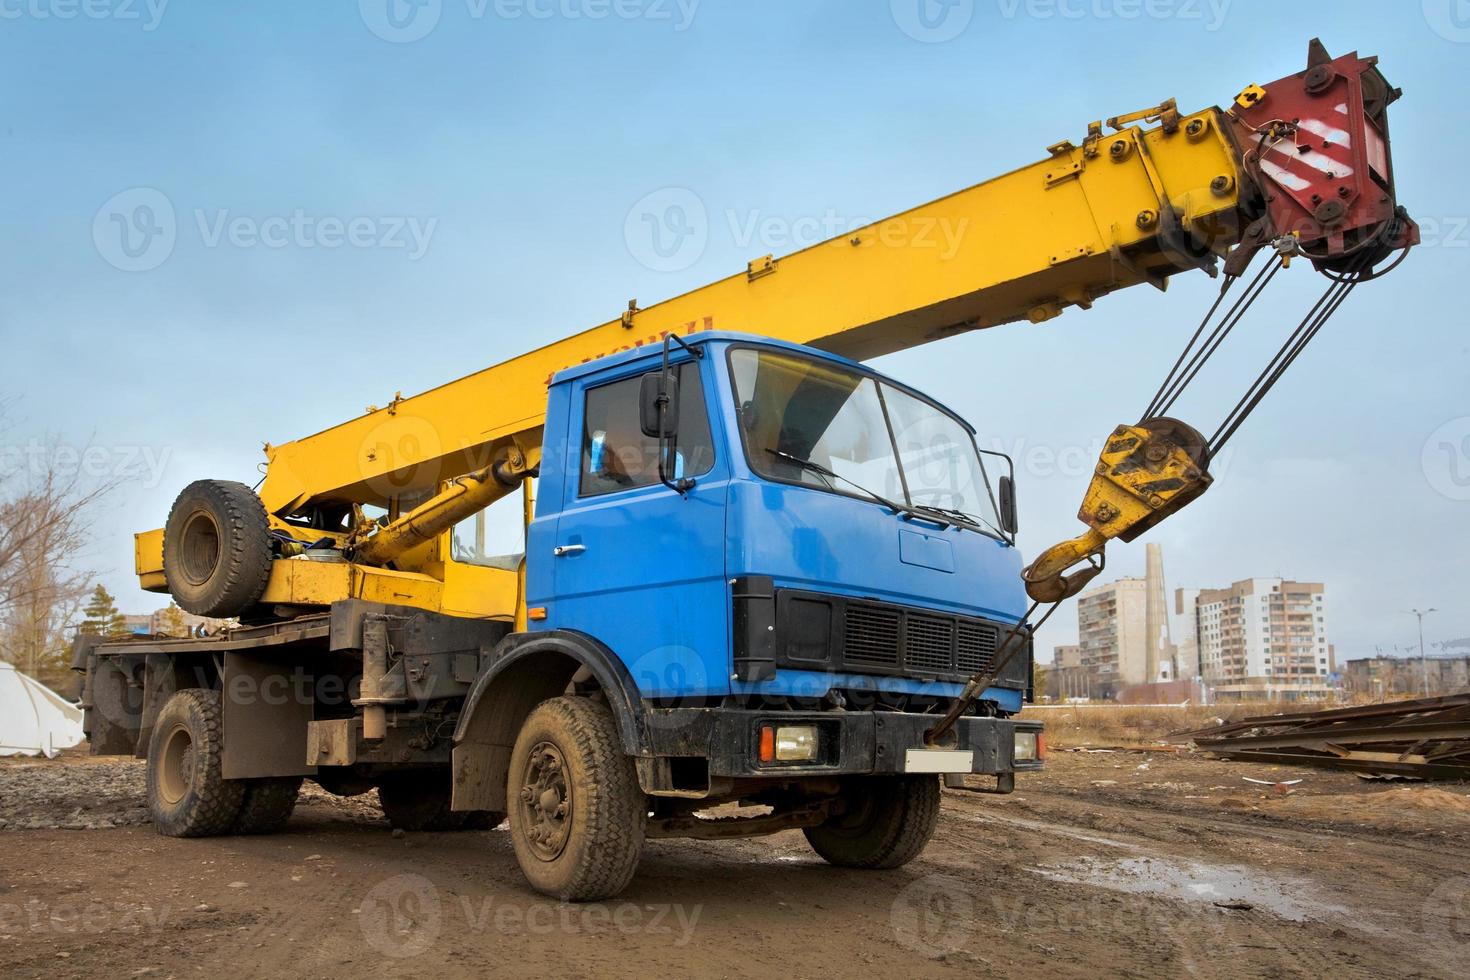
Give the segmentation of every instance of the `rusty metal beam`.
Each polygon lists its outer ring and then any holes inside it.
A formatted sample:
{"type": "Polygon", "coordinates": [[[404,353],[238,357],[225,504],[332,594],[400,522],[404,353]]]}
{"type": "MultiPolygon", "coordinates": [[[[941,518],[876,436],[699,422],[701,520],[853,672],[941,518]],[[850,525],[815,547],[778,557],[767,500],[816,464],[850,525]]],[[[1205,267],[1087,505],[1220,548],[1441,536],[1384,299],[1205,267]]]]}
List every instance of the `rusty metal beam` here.
{"type": "Polygon", "coordinates": [[[1288,715],[1254,717],[1225,725],[1170,736],[1176,740],[1187,740],[1212,755],[1235,760],[1308,765],[1418,776],[1431,779],[1470,779],[1470,693],[1449,696],[1288,715]]]}
{"type": "Polygon", "coordinates": [[[1201,748],[1208,748],[1227,743],[1244,748],[1268,748],[1330,741],[1337,744],[1388,743],[1470,739],[1470,721],[1449,724],[1429,723],[1388,726],[1298,730],[1260,735],[1244,735],[1225,737],[1198,737],[1193,740],[1201,748]]]}
{"type": "Polygon", "coordinates": [[[1211,750],[1211,754],[1228,760],[1280,765],[1293,765],[1374,773],[1403,775],[1436,780],[1470,780],[1470,764],[1460,765],[1419,764],[1371,761],[1286,751],[1268,752],[1255,751],[1245,752],[1234,752],[1226,750],[1211,750]]]}

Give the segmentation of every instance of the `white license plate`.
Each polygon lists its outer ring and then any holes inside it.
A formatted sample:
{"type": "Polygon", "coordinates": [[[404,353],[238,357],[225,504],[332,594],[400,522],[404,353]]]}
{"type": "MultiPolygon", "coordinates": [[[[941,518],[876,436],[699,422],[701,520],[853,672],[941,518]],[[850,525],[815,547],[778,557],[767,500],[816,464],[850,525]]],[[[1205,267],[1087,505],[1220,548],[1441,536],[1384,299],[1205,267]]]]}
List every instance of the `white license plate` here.
{"type": "Polygon", "coordinates": [[[973,750],[951,750],[907,749],[905,757],[904,771],[912,773],[971,773],[973,766],[973,750]]]}

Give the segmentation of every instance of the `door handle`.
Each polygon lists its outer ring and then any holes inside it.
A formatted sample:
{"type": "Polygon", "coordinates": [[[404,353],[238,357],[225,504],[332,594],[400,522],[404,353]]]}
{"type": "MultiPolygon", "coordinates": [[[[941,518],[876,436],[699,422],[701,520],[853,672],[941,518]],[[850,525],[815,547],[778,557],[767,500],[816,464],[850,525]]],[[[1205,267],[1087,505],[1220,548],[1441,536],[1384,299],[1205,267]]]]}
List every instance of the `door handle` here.
{"type": "Polygon", "coordinates": [[[554,556],[559,557],[580,554],[586,550],[585,544],[572,544],[570,545],[559,545],[555,547],[553,552],[554,556]]]}

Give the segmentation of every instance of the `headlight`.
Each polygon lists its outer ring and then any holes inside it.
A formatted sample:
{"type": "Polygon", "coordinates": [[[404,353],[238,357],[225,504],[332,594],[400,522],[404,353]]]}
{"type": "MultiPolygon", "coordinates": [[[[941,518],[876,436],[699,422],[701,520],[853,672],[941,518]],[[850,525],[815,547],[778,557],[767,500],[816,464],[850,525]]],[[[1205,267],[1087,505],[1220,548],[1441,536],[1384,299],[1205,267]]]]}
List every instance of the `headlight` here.
{"type": "Polygon", "coordinates": [[[1032,731],[1017,731],[1014,735],[1014,760],[1019,762],[1026,761],[1037,761],[1041,758],[1042,746],[1040,733],[1032,731]]]}
{"type": "Polygon", "coordinates": [[[816,725],[788,726],[762,725],[760,732],[759,756],[761,762],[767,764],[779,762],[807,762],[815,760],[818,754],[818,736],[816,725]]]}
{"type": "Polygon", "coordinates": [[[815,726],[787,726],[776,729],[775,739],[775,756],[777,761],[811,761],[817,757],[817,732],[815,726]]]}

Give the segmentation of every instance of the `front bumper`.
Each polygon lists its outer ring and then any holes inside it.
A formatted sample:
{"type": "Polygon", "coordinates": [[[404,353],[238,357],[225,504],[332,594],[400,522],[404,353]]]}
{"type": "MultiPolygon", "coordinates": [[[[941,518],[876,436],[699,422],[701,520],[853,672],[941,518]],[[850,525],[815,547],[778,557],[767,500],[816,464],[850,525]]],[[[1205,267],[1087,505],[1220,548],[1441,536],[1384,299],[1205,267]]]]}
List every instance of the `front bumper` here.
{"type": "MultiPolygon", "coordinates": [[[[957,772],[951,755],[940,768],[923,768],[908,759],[910,750],[924,750],[924,734],[938,719],[935,715],[876,711],[855,712],[841,711],[810,712],[745,710],[722,708],[650,708],[646,717],[654,757],[706,758],[710,777],[809,776],[957,772]],[[817,726],[819,750],[814,762],[761,764],[759,757],[759,731],[764,724],[817,726]]],[[[1017,761],[1014,757],[1015,732],[1042,732],[1041,722],[988,718],[961,718],[955,727],[954,741],[944,746],[946,750],[970,753],[969,773],[1001,775],[1043,769],[1041,759],[1017,761]]]]}

